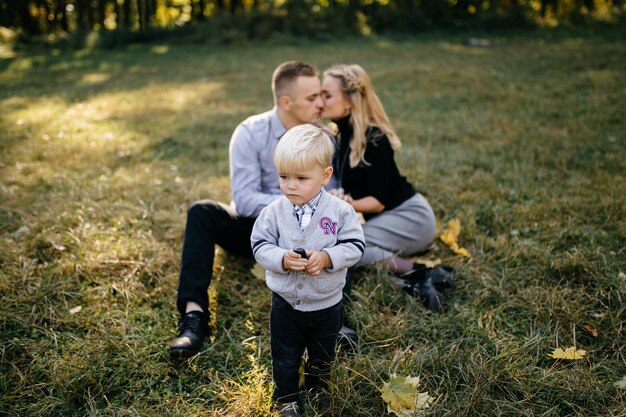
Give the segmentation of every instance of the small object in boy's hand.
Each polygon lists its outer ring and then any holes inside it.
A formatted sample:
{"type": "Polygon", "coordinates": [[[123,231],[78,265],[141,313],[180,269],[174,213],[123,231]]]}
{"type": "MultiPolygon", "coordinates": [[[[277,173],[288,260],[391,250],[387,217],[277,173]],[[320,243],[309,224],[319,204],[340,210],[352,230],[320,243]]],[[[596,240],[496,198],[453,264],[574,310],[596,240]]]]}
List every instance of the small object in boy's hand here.
{"type": "Polygon", "coordinates": [[[305,250],[302,248],[296,248],[292,250],[297,253],[302,257],[300,258],[309,259],[308,255],[307,255],[305,250]]]}

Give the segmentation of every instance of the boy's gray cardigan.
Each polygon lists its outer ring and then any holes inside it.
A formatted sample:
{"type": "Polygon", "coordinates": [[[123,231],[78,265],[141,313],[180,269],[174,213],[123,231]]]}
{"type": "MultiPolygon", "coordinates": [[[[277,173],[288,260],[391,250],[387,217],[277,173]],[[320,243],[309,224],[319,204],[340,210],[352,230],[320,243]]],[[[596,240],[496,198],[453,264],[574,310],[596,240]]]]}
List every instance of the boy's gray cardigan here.
{"type": "Polygon", "coordinates": [[[269,288],[290,303],[294,309],[302,311],[314,311],[333,306],[341,300],[347,268],[354,265],[362,256],[364,249],[364,237],[361,225],[352,206],[338,198],[329,194],[322,189],[322,195],[310,222],[303,232],[294,213],[294,205],[284,196],[274,201],[263,209],[255,222],[251,237],[251,241],[254,257],[266,270],[266,282],[269,288]],[[314,251],[325,251],[331,259],[332,268],[323,270],[317,277],[301,272],[283,269],[283,257],[286,252],[298,247],[314,251]]]}

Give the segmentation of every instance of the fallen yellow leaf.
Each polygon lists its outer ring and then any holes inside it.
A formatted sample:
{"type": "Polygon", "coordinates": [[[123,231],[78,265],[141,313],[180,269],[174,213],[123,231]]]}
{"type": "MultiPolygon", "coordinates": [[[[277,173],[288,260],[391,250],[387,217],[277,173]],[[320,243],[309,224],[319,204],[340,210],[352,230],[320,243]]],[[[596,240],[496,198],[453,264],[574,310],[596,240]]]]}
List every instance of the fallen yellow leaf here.
{"type": "Polygon", "coordinates": [[[468,251],[464,248],[460,247],[458,247],[458,244],[451,248],[458,254],[465,257],[470,257],[470,255],[468,251]]]}
{"type": "Polygon", "coordinates": [[[582,357],[586,355],[586,351],[582,349],[578,349],[578,350],[574,347],[569,347],[564,350],[560,348],[555,348],[551,354],[548,354],[548,356],[554,359],[577,360],[581,359],[582,357]]]}
{"type": "Polygon", "coordinates": [[[428,268],[433,268],[436,266],[441,264],[442,262],[440,258],[434,259],[435,260],[419,257],[415,257],[411,259],[413,262],[418,264],[423,265],[428,268]]]}
{"type": "Polygon", "coordinates": [[[461,229],[460,220],[456,219],[448,221],[447,225],[447,229],[444,229],[441,233],[440,239],[449,246],[457,242],[461,229]]]}
{"type": "Polygon", "coordinates": [[[466,257],[470,257],[469,252],[465,248],[459,247],[458,242],[458,238],[460,234],[461,228],[460,220],[456,219],[448,221],[446,229],[442,230],[440,236],[440,240],[444,242],[448,246],[457,254],[466,257]]]}
{"type": "Polygon", "coordinates": [[[618,388],[626,390],[626,374],[621,380],[614,382],[614,386],[618,388]]]}
{"type": "Polygon", "coordinates": [[[394,413],[399,417],[407,417],[414,416],[416,412],[421,411],[429,407],[434,400],[427,392],[418,393],[419,377],[404,377],[393,374],[388,383],[384,383],[381,392],[382,399],[387,403],[387,412],[394,413]]]}

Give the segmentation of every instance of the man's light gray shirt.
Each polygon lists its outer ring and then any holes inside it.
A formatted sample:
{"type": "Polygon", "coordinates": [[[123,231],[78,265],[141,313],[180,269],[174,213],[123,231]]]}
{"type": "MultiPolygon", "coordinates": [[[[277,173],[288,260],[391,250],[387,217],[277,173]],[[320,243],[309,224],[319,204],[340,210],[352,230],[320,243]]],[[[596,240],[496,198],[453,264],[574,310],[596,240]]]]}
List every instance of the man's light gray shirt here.
{"type": "Polygon", "coordinates": [[[230,175],[233,203],[238,214],[244,217],[257,217],[263,208],[282,195],[280,190],[278,174],[273,162],[273,154],[278,141],[287,130],[278,116],[277,110],[275,106],[272,110],[246,118],[235,130],[231,138],[229,149],[230,175]]]}
{"type": "MultiPolygon", "coordinates": [[[[278,173],[273,162],[273,154],[279,140],[286,132],[286,128],[278,116],[277,108],[275,106],[272,110],[250,117],[240,123],[233,133],[229,147],[230,175],[232,194],[232,202],[238,214],[244,217],[257,217],[262,209],[281,195],[278,173]]],[[[325,189],[331,189],[336,188],[336,181],[334,175],[325,189]]]]}

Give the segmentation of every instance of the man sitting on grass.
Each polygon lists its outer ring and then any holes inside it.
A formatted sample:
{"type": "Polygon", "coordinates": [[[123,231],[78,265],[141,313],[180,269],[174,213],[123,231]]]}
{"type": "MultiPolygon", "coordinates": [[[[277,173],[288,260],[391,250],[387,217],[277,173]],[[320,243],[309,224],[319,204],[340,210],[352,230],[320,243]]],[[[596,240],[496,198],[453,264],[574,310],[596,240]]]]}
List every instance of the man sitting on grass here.
{"type": "Polygon", "coordinates": [[[323,106],[320,94],[321,87],[316,68],[303,62],[290,61],[280,64],[274,71],[272,81],[275,105],[272,110],[248,118],[237,127],[232,136],[229,149],[231,182],[233,203],[229,205],[214,201],[204,200],[192,204],[188,211],[183,246],[177,300],[177,306],[181,317],[179,335],[171,344],[169,350],[173,358],[188,358],[198,353],[209,330],[209,303],[207,291],[212,278],[215,244],[219,245],[230,253],[241,256],[252,257],[249,241],[254,221],[262,209],[281,195],[277,174],[272,162],[273,152],[282,135],[291,127],[307,123],[316,123],[319,119],[323,106]]]}

